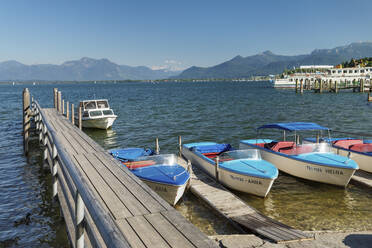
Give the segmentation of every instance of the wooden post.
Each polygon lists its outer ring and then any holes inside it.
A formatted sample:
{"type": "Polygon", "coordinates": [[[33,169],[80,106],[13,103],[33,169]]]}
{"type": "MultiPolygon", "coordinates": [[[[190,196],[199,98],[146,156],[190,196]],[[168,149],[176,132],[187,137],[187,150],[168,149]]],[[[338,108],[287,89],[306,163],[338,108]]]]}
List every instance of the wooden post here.
{"type": "Polygon", "coordinates": [[[63,98],[62,100],[62,115],[66,114],[65,113],[65,102],[63,98]]]}
{"type": "Polygon", "coordinates": [[[295,87],[295,93],[298,93],[298,81],[299,79],[294,80],[296,81],[296,87],[295,85],[296,89],[295,87]]]}
{"type": "Polygon", "coordinates": [[[182,139],[180,135],[178,138],[179,152],[179,157],[182,157],[182,139]]]}
{"type": "Polygon", "coordinates": [[[84,236],[85,224],[85,220],[84,207],[85,209],[84,203],[78,191],[76,191],[75,198],[75,246],[77,248],[83,248],[84,246],[84,236]]]}
{"type": "Polygon", "coordinates": [[[66,105],[66,117],[69,121],[69,116],[70,118],[69,113],[69,103],[67,100],[66,105]]]}
{"type": "Polygon", "coordinates": [[[160,150],[158,137],[156,137],[155,144],[156,149],[155,150],[156,155],[159,155],[160,150]]]}
{"type": "Polygon", "coordinates": [[[322,93],[323,89],[323,80],[321,79],[319,79],[320,84],[319,93],[322,93]]]}
{"type": "Polygon", "coordinates": [[[300,92],[302,95],[304,90],[303,83],[303,78],[300,82],[300,92]]]}
{"type": "Polygon", "coordinates": [[[53,89],[54,104],[54,108],[57,109],[57,101],[58,103],[57,99],[57,95],[58,89],[56,88],[53,89]]]}
{"type": "Polygon", "coordinates": [[[28,141],[29,143],[29,139],[30,119],[30,94],[28,88],[25,88],[23,91],[23,112],[22,110],[23,116],[23,135],[24,151],[25,155],[27,155],[29,150],[28,141]]]}
{"type": "Polygon", "coordinates": [[[338,93],[338,82],[339,81],[335,80],[335,93],[338,93]]]}
{"type": "Polygon", "coordinates": [[[83,108],[79,107],[78,118],[78,125],[80,130],[82,130],[82,109],[83,108]]]}
{"type": "Polygon", "coordinates": [[[75,123],[74,107],[74,104],[72,104],[71,107],[71,120],[73,126],[75,123]]]}
{"type": "Polygon", "coordinates": [[[362,79],[360,79],[360,92],[364,93],[364,80],[362,79]]]}
{"type": "Polygon", "coordinates": [[[52,187],[52,196],[53,200],[55,200],[58,192],[57,187],[58,189],[58,166],[57,155],[58,155],[56,146],[53,143],[52,148],[52,165],[51,169],[52,179],[53,186],[52,187]]]}
{"type": "Polygon", "coordinates": [[[217,156],[216,159],[215,174],[216,181],[219,182],[219,156],[217,156]]]}
{"type": "Polygon", "coordinates": [[[57,112],[59,112],[60,113],[62,109],[61,108],[61,102],[62,98],[61,91],[58,91],[57,100],[58,101],[57,104],[57,112]]]}

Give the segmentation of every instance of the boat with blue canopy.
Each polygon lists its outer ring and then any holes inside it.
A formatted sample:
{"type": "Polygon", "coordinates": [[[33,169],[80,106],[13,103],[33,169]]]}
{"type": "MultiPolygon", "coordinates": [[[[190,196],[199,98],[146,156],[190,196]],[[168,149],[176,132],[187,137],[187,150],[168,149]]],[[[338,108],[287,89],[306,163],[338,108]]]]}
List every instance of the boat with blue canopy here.
{"type": "Polygon", "coordinates": [[[347,186],[354,173],[358,168],[358,164],[348,157],[339,155],[334,153],[331,146],[326,143],[318,143],[300,142],[300,137],[297,133],[301,131],[317,131],[317,140],[322,131],[329,131],[329,129],[312,122],[293,122],[289,123],[275,123],[263,125],[256,129],[259,131],[265,129],[275,129],[284,131],[282,139],[264,139],[260,138],[244,140],[240,140],[240,149],[260,149],[262,158],[274,164],[280,170],[290,175],[313,181],[342,186],[347,186]],[[294,133],[294,137],[293,141],[287,141],[287,132],[294,133]]]}
{"type": "Polygon", "coordinates": [[[197,142],[193,143],[183,144],[182,149],[182,154],[186,159],[190,160],[192,164],[200,168],[209,175],[224,185],[235,190],[264,197],[268,194],[274,181],[278,175],[278,171],[276,167],[267,161],[262,160],[258,150],[236,150],[232,148],[230,144],[221,144],[213,142],[197,142]]]}
{"type": "Polygon", "coordinates": [[[126,148],[124,149],[113,149],[109,151],[110,154],[128,168],[131,172],[142,180],[169,203],[174,206],[183,195],[190,180],[190,173],[182,166],[180,164],[179,158],[173,154],[155,155],[152,149],[134,148],[126,148]]]}

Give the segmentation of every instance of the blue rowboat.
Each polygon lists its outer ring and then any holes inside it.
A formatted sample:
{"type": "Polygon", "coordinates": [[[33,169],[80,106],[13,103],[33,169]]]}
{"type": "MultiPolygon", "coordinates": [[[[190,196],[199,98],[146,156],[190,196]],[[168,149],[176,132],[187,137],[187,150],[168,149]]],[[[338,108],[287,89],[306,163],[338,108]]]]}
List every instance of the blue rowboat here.
{"type": "Polygon", "coordinates": [[[126,148],[124,149],[113,149],[109,151],[112,156],[118,160],[130,170],[135,175],[145,182],[149,186],[169,203],[174,206],[183,195],[190,179],[190,175],[186,169],[180,165],[177,157],[173,154],[155,155],[151,149],[135,148],[126,148]]]}

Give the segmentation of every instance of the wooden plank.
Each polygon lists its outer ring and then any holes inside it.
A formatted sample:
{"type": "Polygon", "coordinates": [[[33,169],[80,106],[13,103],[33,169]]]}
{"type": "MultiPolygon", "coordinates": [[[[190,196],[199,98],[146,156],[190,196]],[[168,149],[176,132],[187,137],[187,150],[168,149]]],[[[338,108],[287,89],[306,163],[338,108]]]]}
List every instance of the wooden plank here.
{"type": "Polygon", "coordinates": [[[182,235],[182,233],[177,230],[164,216],[159,213],[156,213],[152,214],[144,215],[147,220],[157,231],[166,241],[171,247],[195,247],[191,242],[182,235]]]}
{"type": "Polygon", "coordinates": [[[117,219],[123,218],[131,216],[131,214],[127,208],[123,205],[118,197],[114,193],[111,189],[99,174],[90,163],[84,155],[79,154],[74,156],[81,167],[81,168],[94,188],[97,192],[97,197],[99,197],[105,204],[116,220],[117,219]]]}
{"type": "Polygon", "coordinates": [[[143,243],[144,243],[146,247],[166,247],[164,248],[170,247],[165,241],[162,237],[153,227],[143,216],[133,216],[135,217],[127,218],[127,220],[129,224],[140,238],[143,243]]]}
{"type": "Polygon", "coordinates": [[[136,199],[133,195],[124,185],[133,183],[129,181],[121,181],[114,175],[111,172],[97,157],[90,154],[87,154],[86,156],[90,163],[93,165],[97,172],[99,172],[102,177],[112,190],[131,213],[133,215],[139,215],[148,214],[149,212],[142,204],[138,199],[136,199]]]}
{"type": "Polygon", "coordinates": [[[143,248],[145,245],[141,240],[139,237],[129,224],[126,219],[120,219],[122,220],[118,220],[117,223],[120,229],[124,235],[127,239],[129,244],[133,247],[143,248]]]}
{"type": "Polygon", "coordinates": [[[154,192],[143,182],[127,169],[122,166],[121,163],[112,158],[109,154],[96,153],[95,155],[102,163],[106,164],[106,167],[121,181],[125,182],[127,181],[132,183],[124,183],[127,188],[150,212],[158,212],[163,211],[166,209],[174,209],[167,202],[154,192]]]}
{"type": "Polygon", "coordinates": [[[185,220],[183,216],[180,213],[173,209],[168,211],[162,212],[161,213],[168,221],[174,225],[176,229],[180,232],[196,247],[218,247],[216,243],[208,238],[207,236],[200,232],[200,230],[198,229],[193,225],[189,222],[185,220]]]}

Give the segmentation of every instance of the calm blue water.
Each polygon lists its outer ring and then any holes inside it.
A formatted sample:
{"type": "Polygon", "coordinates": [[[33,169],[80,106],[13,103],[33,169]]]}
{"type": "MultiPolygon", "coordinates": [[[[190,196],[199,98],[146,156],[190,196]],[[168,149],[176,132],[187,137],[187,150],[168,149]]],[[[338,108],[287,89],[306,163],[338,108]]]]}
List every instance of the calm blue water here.
{"type": "MultiPolygon", "coordinates": [[[[4,107],[0,112],[0,246],[65,246],[67,242],[63,224],[59,217],[59,208],[51,207],[49,187],[51,179],[47,170],[41,168],[41,152],[36,139],[32,140],[31,153],[27,158],[23,156],[22,144],[21,107],[22,89],[26,86],[43,107],[51,107],[53,103],[52,93],[55,86],[62,91],[63,98],[77,105],[79,100],[95,98],[107,98],[118,117],[112,129],[107,131],[98,130],[85,130],[89,135],[106,149],[131,146],[154,147],[154,139],[158,136],[162,153],[176,153],[179,134],[184,142],[211,141],[230,143],[236,147],[240,139],[256,137],[255,127],[270,122],[311,121],[339,130],[354,132],[370,133],[372,123],[372,105],[367,104],[365,94],[347,92],[336,94],[319,94],[307,93],[298,96],[291,90],[276,90],[269,87],[267,82],[213,82],[189,83],[140,83],[106,84],[100,83],[40,85],[0,85],[0,101],[4,107]],[[29,212],[30,222],[25,221],[29,212]]],[[[294,227],[307,230],[372,230],[372,196],[366,189],[351,185],[345,189],[322,184],[311,183],[281,174],[266,199],[240,194],[239,196],[264,213],[294,227]]],[[[231,228],[189,193],[177,208],[182,214],[208,234],[220,234],[233,232],[231,228]]]]}

